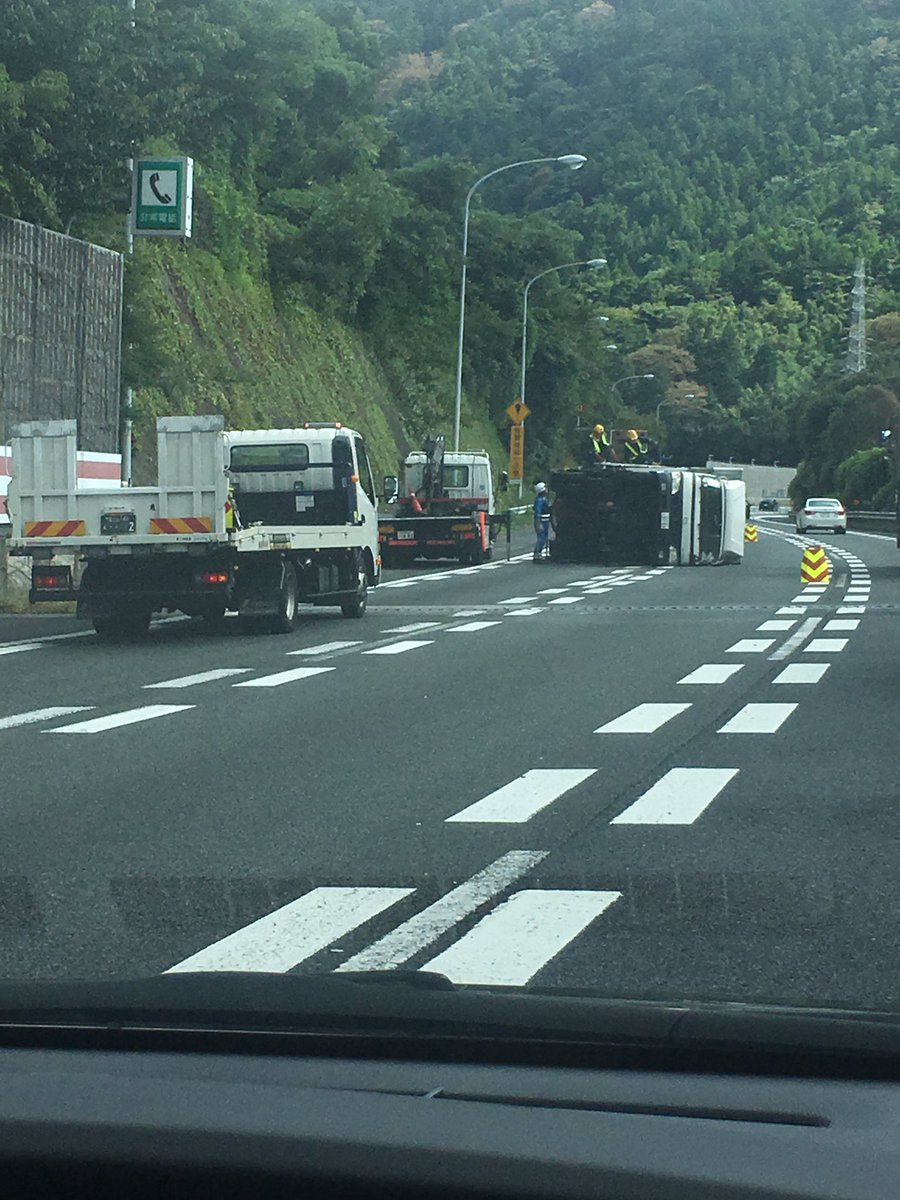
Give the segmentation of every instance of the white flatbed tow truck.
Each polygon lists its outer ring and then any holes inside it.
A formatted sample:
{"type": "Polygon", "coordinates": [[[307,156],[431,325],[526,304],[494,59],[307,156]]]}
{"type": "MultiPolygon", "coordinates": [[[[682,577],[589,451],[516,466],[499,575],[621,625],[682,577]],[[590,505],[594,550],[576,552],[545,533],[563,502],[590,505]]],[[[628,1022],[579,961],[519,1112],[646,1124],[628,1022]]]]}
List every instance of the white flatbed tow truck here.
{"type": "Polygon", "coordinates": [[[275,632],[289,633],[297,622],[299,604],[338,605],[346,618],[364,615],[368,589],[378,584],[381,570],[375,485],[362,436],[338,423],[307,423],[301,428],[226,432],[221,416],[163,417],[157,421],[158,480],[155,487],[86,489],[77,485],[75,421],[26,422],[13,428],[9,553],[32,557],[31,602],[76,600],[78,616],[91,619],[98,634],[113,637],[145,632],[153,612],[182,612],[216,623],[230,610],[275,632]],[[78,559],[84,567],[77,585],[71,567],[56,556],[78,559]]]}

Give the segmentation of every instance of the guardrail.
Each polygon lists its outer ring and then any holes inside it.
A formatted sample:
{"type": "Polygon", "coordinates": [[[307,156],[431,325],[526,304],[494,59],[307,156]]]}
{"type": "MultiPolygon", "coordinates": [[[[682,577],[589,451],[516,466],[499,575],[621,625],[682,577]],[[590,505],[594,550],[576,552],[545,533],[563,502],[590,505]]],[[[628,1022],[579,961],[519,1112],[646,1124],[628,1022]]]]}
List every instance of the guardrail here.
{"type": "Polygon", "coordinates": [[[869,531],[887,532],[894,533],[897,528],[898,518],[895,512],[882,512],[852,511],[848,510],[848,526],[852,528],[859,524],[869,531]]]}

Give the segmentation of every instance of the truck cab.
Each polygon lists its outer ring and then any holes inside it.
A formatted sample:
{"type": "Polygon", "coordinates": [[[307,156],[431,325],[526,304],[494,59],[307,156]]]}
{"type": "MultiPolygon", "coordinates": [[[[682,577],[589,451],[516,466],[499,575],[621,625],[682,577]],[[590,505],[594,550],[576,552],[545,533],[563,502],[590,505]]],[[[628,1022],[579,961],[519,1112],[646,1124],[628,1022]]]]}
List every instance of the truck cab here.
{"type": "MultiPolygon", "coordinates": [[[[485,450],[463,452],[445,452],[443,456],[442,487],[443,496],[434,497],[434,503],[441,503],[441,511],[449,514],[455,512],[459,514],[481,511],[494,513],[494,498],[490,459],[485,450]]],[[[403,464],[403,487],[400,495],[401,501],[412,493],[420,493],[426,486],[425,474],[429,456],[423,451],[409,453],[403,464]]]]}
{"type": "Polygon", "coordinates": [[[322,526],[350,524],[377,527],[377,500],[372,472],[362,436],[338,423],[308,423],[301,428],[225,432],[226,467],[238,520],[243,527],[258,523],[273,526],[322,526]]]}

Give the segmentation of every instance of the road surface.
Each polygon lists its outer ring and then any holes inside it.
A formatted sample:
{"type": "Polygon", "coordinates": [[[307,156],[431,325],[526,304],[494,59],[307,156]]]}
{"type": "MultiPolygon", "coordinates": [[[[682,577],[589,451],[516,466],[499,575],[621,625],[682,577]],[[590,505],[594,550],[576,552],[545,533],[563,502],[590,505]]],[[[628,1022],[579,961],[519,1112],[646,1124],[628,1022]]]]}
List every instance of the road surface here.
{"type": "Polygon", "coordinates": [[[900,666],[900,564],[891,539],[852,533],[823,539],[833,562],[832,583],[820,590],[800,586],[801,539],[778,518],[760,521],[761,536],[740,567],[623,569],[532,563],[528,554],[470,569],[423,567],[390,575],[361,622],[313,609],[289,637],[248,635],[232,620],[218,636],[185,619],[156,624],[145,642],[109,647],[69,618],[0,617],[0,745],[3,751],[0,977],[115,977],[189,969],[298,970],[432,968],[460,982],[594,990],[608,995],[729,998],[883,1006],[898,999],[895,948],[900,938],[900,807],[893,759],[900,666]]]}

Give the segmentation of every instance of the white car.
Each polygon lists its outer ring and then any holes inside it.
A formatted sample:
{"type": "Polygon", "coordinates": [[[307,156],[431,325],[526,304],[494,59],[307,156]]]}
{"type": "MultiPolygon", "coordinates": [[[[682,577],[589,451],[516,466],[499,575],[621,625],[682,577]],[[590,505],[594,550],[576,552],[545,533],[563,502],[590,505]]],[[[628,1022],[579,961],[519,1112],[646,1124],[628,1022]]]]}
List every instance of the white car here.
{"type": "Polygon", "coordinates": [[[807,498],[803,508],[796,513],[796,531],[802,533],[817,528],[831,529],[834,533],[847,534],[847,517],[845,508],[837,498],[807,498]]]}

